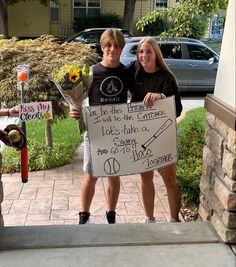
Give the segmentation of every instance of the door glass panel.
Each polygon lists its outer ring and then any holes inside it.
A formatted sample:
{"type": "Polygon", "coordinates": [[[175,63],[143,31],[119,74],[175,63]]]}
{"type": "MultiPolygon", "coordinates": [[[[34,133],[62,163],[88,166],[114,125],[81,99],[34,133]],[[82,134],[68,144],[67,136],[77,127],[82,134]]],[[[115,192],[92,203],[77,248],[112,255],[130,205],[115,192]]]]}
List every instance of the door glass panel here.
{"type": "Polygon", "coordinates": [[[160,44],[160,47],[163,57],[169,59],[181,59],[182,57],[182,53],[181,46],[173,44],[160,44]]]}
{"type": "Polygon", "coordinates": [[[189,53],[189,59],[198,60],[208,60],[213,57],[214,57],[214,54],[209,50],[205,47],[192,45],[187,45],[188,55],[189,53]]]}
{"type": "Polygon", "coordinates": [[[130,52],[131,54],[136,56],[137,54],[137,49],[138,45],[134,45],[131,49],[130,52]]]}
{"type": "Polygon", "coordinates": [[[83,35],[84,42],[87,43],[94,43],[98,42],[98,34],[96,33],[87,33],[83,35]]]}

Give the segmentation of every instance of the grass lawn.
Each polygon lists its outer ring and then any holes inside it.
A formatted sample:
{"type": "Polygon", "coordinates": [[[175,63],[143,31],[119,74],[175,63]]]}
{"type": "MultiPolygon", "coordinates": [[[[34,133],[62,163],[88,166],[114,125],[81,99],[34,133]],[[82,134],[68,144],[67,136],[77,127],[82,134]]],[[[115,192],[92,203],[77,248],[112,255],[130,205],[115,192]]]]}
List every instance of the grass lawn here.
{"type": "MultiPolygon", "coordinates": [[[[30,121],[26,123],[27,133],[28,148],[29,162],[29,170],[31,171],[55,168],[55,167],[59,167],[72,162],[76,155],[78,145],[82,142],[82,137],[79,132],[77,122],[70,118],[65,118],[67,119],[59,120],[52,125],[53,148],[46,147],[45,136],[45,121],[30,121]]],[[[3,173],[16,172],[20,172],[20,152],[16,150],[6,146],[3,151],[3,173]]]]}
{"type": "MultiPolygon", "coordinates": [[[[81,142],[82,138],[80,134],[79,135],[79,131],[76,120],[69,118],[65,118],[67,119],[58,120],[52,125],[52,129],[53,143],[56,144],[65,143],[74,145],[78,145],[81,142]]],[[[44,121],[31,121],[27,122],[27,136],[29,140],[36,140],[41,143],[45,143],[45,127],[46,125],[44,121]]]]}

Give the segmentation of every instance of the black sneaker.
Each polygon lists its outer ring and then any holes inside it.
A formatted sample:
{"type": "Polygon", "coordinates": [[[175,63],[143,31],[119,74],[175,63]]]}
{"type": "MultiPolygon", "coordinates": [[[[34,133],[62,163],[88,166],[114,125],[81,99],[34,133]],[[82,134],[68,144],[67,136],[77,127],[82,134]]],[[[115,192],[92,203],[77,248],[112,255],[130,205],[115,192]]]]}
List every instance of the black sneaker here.
{"type": "Polygon", "coordinates": [[[89,221],[90,213],[88,212],[79,212],[79,224],[89,224],[90,220],[89,221]]]}
{"type": "Polygon", "coordinates": [[[115,224],[116,222],[116,212],[114,211],[108,211],[110,212],[106,212],[106,219],[108,224],[115,224]]]}

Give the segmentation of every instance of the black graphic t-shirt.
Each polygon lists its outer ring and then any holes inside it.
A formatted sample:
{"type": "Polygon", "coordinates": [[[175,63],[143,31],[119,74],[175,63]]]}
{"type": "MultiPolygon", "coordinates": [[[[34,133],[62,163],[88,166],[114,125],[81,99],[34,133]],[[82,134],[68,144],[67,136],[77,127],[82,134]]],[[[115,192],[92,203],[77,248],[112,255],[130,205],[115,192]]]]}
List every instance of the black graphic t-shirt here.
{"type": "Polygon", "coordinates": [[[89,89],[88,98],[89,96],[89,105],[100,105],[120,103],[127,103],[127,94],[128,86],[127,71],[124,65],[122,64],[115,68],[110,68],[103,66],[100,62],[92,67],[93,75],[93,79],[89,89]]]}

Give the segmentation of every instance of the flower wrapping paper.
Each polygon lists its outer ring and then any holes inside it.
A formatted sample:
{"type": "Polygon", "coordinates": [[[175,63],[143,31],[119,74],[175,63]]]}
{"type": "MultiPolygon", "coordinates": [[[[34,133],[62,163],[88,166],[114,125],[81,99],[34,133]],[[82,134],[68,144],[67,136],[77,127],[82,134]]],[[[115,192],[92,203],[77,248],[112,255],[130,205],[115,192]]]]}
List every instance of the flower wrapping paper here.
{"type": "Polygon", "coordinates": [[[78,122],[80,131],[82,134],[86,129],[86,125],[84,121],[82,112],[83,108],[83,101],[87,96],[87,92],[89,84],[91,80],[91,75],[90,68],[86,65],[82,67],[75,65],[64,65],[61,69],[53,71],[53,81],[59,91],[67,103],[72,106],[79,111],[81,111],[81,117],[78,122]]]}

